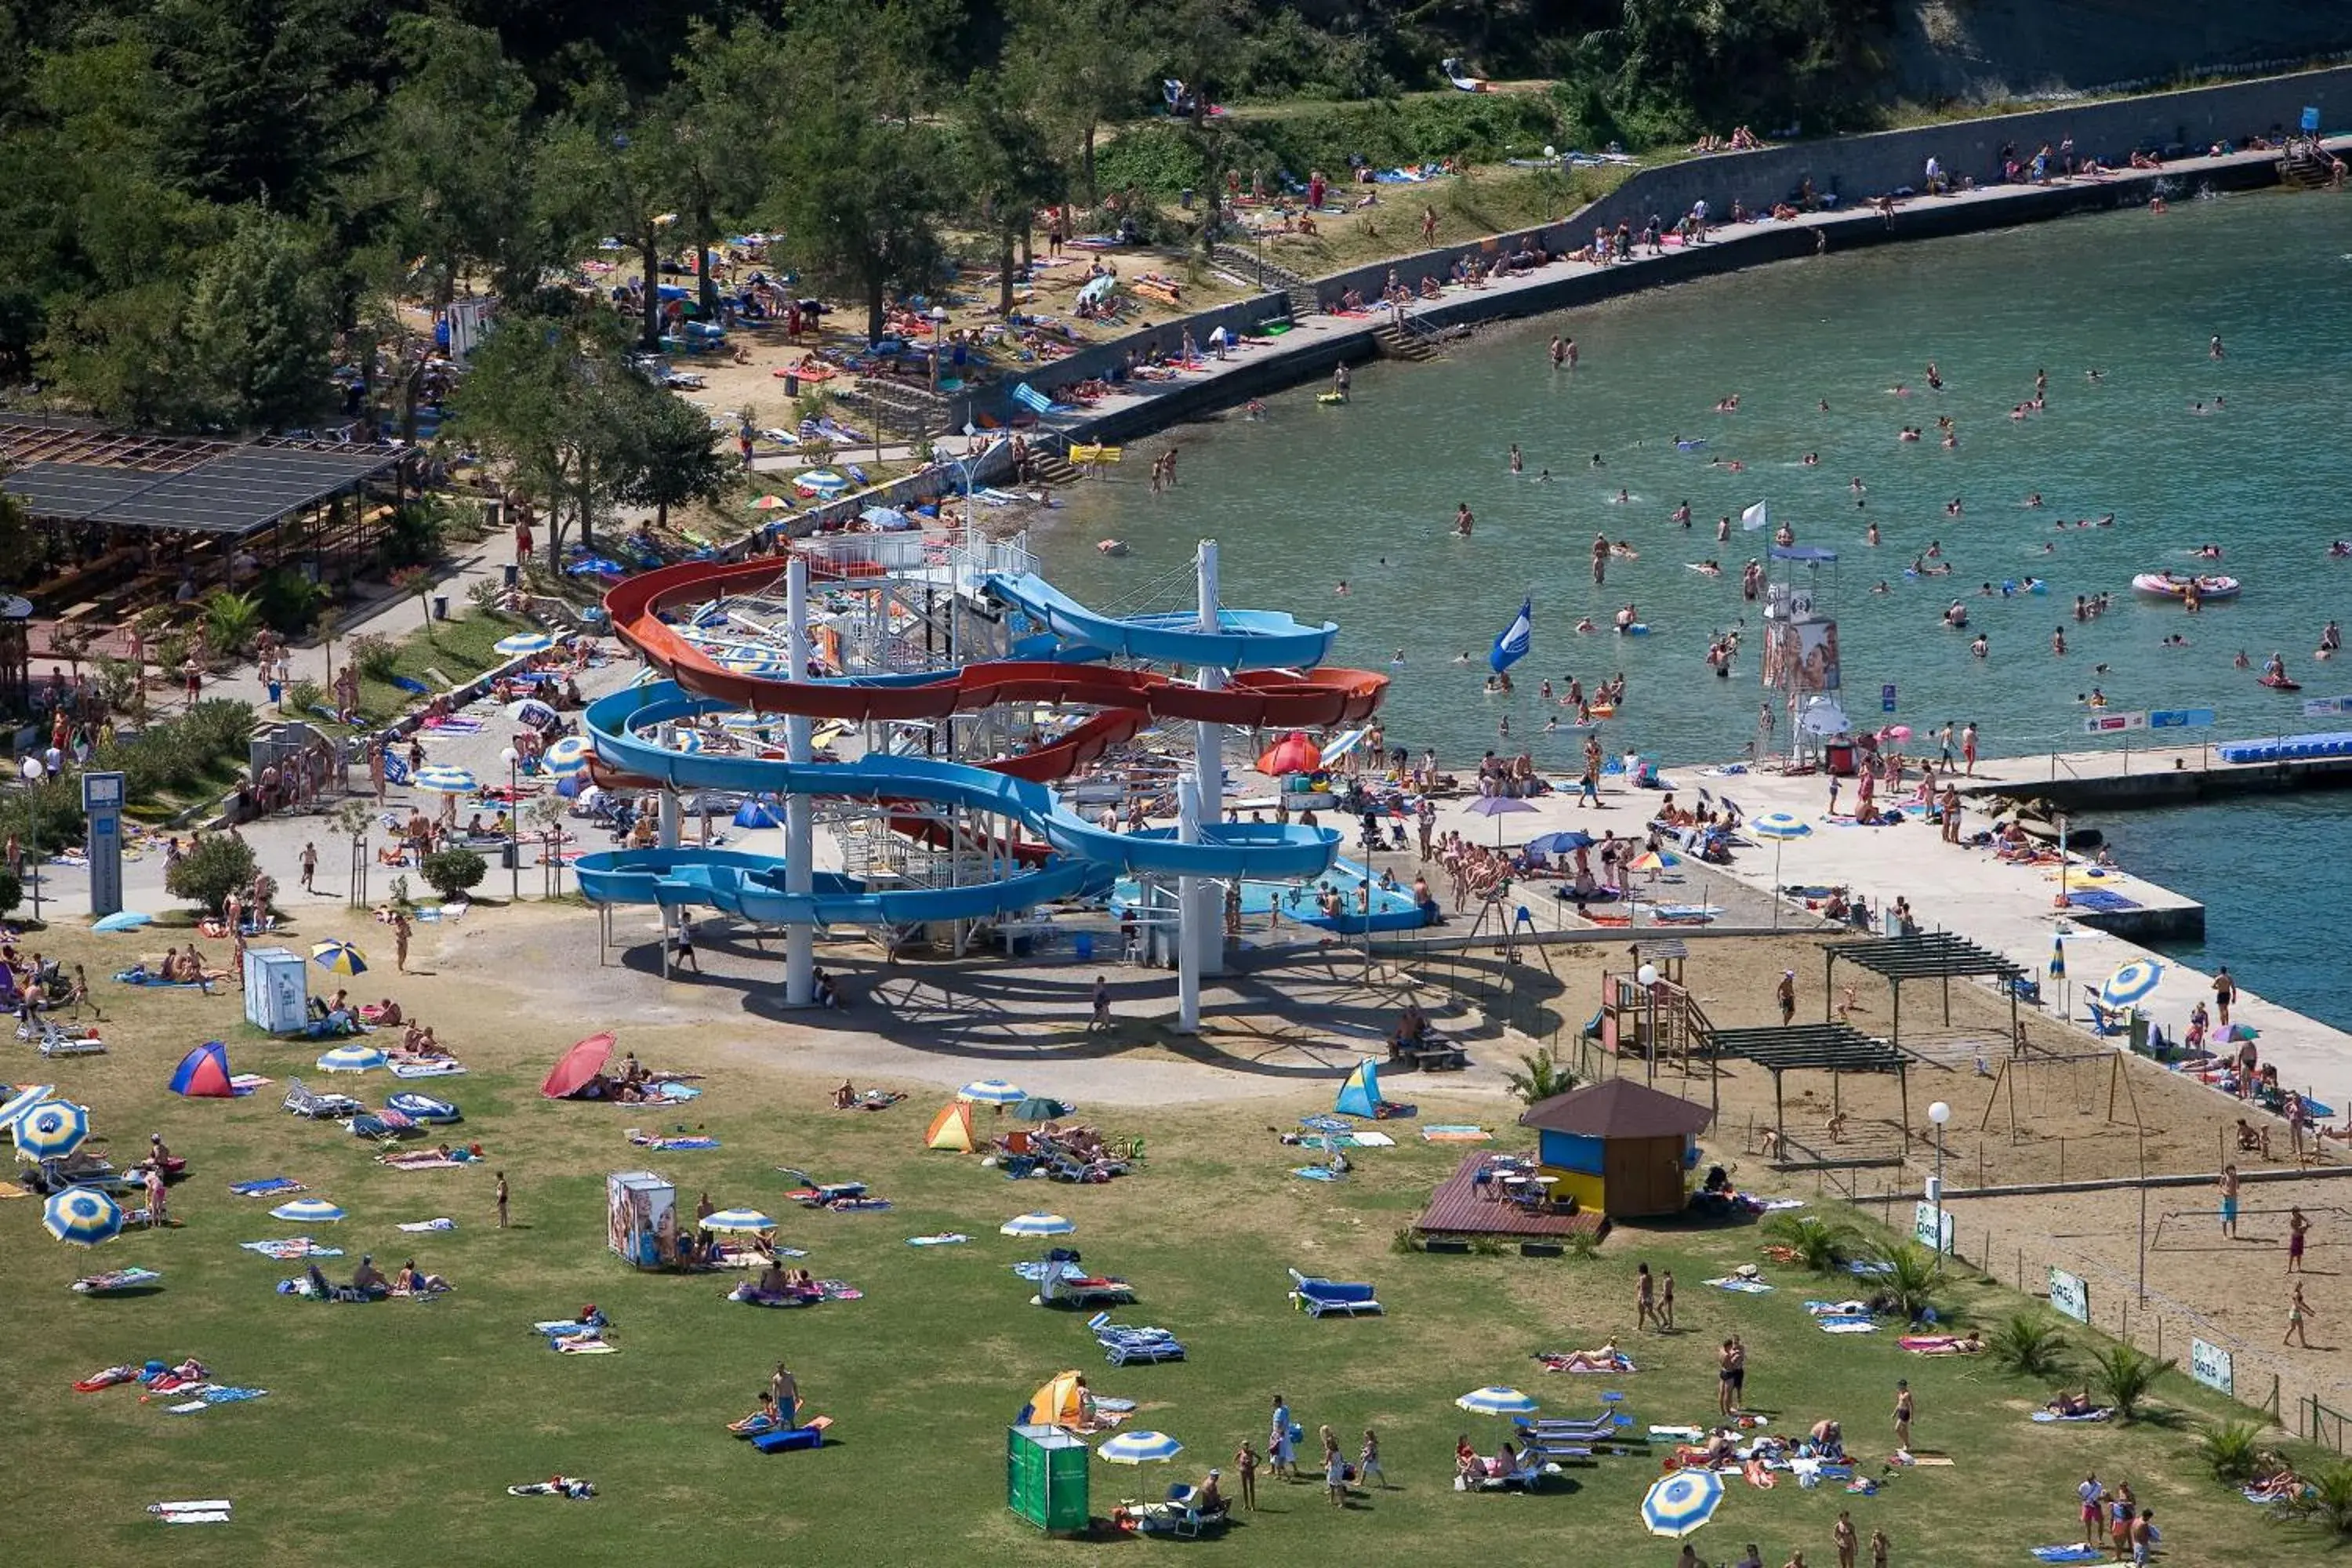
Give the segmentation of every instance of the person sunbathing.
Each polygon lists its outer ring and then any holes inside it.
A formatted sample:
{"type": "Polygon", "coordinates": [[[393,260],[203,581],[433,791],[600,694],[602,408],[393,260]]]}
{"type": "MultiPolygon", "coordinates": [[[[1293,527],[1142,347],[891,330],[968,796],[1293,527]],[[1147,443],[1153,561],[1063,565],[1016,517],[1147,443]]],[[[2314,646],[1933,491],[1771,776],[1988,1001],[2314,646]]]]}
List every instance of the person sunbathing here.
{"type": "Polygon", "coordinates": [[[373,1265],[372,1256],[364,1256],[352,1279],[352,1289],[369,1296],[382,1296],[389,1292],[391,1281],[373,1265]]]}
{"type": "Polygon", "coordinates": [[[782,1425],[774,1394],[763,1389],[760,1395],[760,1406],[754,1412],[737,1421],[728,1424],[729,1430],[739,1435],[751,1435],[769,1431],[782,1425]]]}
{"type": "Polygon", "coordinates": [[[406,1020],[399,1005],[388,995],[378,1004],[373,1022],[381,1027],[400,1027],[406,1020]]]}
{"type": "Polygon", "coordinates": [[[1513,1445],[1507,1439],[1499,1445],[1496,1456],[1484,1463],[1485,1475],[1491,1478],[1507,1478],[1517,1473],[1520,1466],[1513,1445]]]}
{"type": "Polygon", "coordinates": [[[1728,1428],[1718,1427],[1696,1452],[1697,1466],[1710,1468],[1718,1464],[1737,1460],[1738,1438],[1728,1428]]]}
{"type": "Polygon", "coordinates": [[[391,1283],[391,1294],[403,1297],[416,1297],[445,1292],[454,1289],[444,1277],[417,1270],[415,1259],[405,1259],[391,1283]]]}
{"type": "Polygon", "coordinates": [[[1601,1347],[1589,1351],[1571,1351],[1557,1363],[1561,1369],[1570,1372],[1605,1372],[1618,1370],[1622,1354],[1612,1342],[1605,1342],[1601,1347]]]}
{"type": "Polygon", "coordinates": [[[2078,1394],[2061,1389],[2042,1408],[2061,1417],[2083,1417],[2095,1414],[2098,1407],[2095,1405],[2086,1389],[2078,1394]]]}
{"type": "Polygon", "coordinates": [[[1823,1418],[1814,1424],[1809,1432],[1810,1442],[1817,1457],[1835,1460],[1843,1458],[1842,1423],[1833,1418],[1823,1418]]]}
{"type": "Polygon", "coordinates": [[[845,1081],[835,1093],[832,1100],[835,1109],[852,1109],[858,1103],[858,1095],[853,1082],[845,1081]]]}
{"type": "Polygon", "coordinates": [[[2268,1500],[2289,1500],[2300,1496],[2306,1484],[2283,1458],[2274,1452],[2266,1450],[2257,1456],[2254,1474],[2244,1489],[2248,1496],[2268,1500]]]}
{"type": "Polygon", "coordinates": [[[1221,1490],[1221,1470],[1212,1468],[1198,1486],[1194,1487],[1183,1500],[1186,1506],[1202,1516],[1223,1515],[1230,1505],[1221,1490]]]}

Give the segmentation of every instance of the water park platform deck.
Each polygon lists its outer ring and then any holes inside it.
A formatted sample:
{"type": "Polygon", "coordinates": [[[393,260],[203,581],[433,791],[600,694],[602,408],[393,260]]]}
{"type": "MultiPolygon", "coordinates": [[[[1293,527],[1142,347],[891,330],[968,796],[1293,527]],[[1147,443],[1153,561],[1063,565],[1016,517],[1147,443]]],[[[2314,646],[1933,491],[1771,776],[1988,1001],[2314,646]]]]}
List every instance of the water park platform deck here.
{"type": "MultiPolygon", "coordinates": [[[[2067,908],[2058,907],[2060,869],[2053,865],[2002,863],[1990,849],[1945,846],[1937,826],[1914,816],[1899,827],[1864,828],[1825,818],[1826,778],[1752,772],[1729,777],[1689,767],[1665,770],[1680,798],[1692,798],[1699,786],[1730,795],[1746,815],[1787,811],[1812,829],[1803,837],[1740,848],[1731,867],[1708,868],[1754,888],[1842,886],[1866,898],[1874,910],[1906,896],[1922,929],[1951,931],[2011,960],[2039,980],[2044,1006],[2087,1025],[2086,995],[2124,963],[2148,957],[2166,963],[2164,979],[2140,1009],[2178,1039],[2196,1002],[2211,1000],[2211,976],[2137,945],[2136,940],[2169,936],[2168,922],[2201,931],[2201,905],[2124,870],[2089,879],[2080,866],[2066,869],[2067,908]],[[2062,980],[2046,973],[2055,942],[2063,934],[2066,974],[2062,980]],[[2081,904],[2086,889],[2099,909],[2081,904]]],[[[2241,989],[2231,1016],[2258,1029],[2263,1060],[2278,1065],[2282,1082],[2339,1108],[2352,1096],[2352,1037],[2241,989]]],[[[2127,774],[2120,752],[2057,758],[2059,777],[2126,780],[2191,772],[2200,766],[2200,748],[2132,753],[2127,774]]],[[[1979,763],[1974,791],[2047,784],[2053,761],[2046,755],[1979,763]]],[[[1988,821],[1979,799],[1968,816],[1970,828],[1988,821]]],[[[1800,1015],[1809,1016],[1823,998],[1802,996],[1800,1015]]]]}
{"type": "Polygon", "coordinates": [[[1556,1214],[1534,1212],[1502,1197],[1488,1198],[1476,1190],[1475,1173],[1489,1156],[1474,1153],[1433,1190],[1430,1202],[1416,1221],[1413,1228],[1422,1236],[1517,1237],[1532,1240],[1553,1240],[1577,1235],[1605,1235],[1607,1218],[1597,1213],[1556,1214]]]}

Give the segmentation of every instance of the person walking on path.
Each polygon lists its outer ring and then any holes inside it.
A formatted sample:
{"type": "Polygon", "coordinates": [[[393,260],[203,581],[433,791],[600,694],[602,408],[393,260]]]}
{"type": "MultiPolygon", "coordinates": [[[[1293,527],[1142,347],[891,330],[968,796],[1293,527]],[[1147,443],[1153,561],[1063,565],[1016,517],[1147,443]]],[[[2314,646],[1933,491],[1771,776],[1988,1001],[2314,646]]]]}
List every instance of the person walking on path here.
{"type": "Polygon", "coordinates": [[[1900,1451],[1908,1453],[1911,1447],[1911,1426],[1916,1408],[1914,1396],[1906,1379],[1897,1379],[1894,1416],[1896,1447],[1900,1451]]]}
{"type": "Polygon", "coordinates": [[[300,876],[300,886],[305,892],[315,892],[314,879],[318,863],[318,852],[314,842],[306,842],[299,858],[300,876]]]}
{"type": "Polygon", "coordinates": [[[2289,1309],[2287,1331],[2282,1345],[2299,1345],[2303,1348],[2310,1348],[2305,1331],[2305,1327],[2310,1312],[2299,1279],[2293,1286],[2289,1309]]]}
{"type": "Polygon", "coordinates": [[[676,919],[674,967],[682,968],[690,967],[698,976],[700,973],[693,940],[692,918],[682,909],[676,919]]]}
{"type": "Polygon", "coordinates": [[[1637,1264],[1636,1291],[1637,1295],[1637,1331],[1643,1326],[1655,1325],[1663,1329],[1664,1325],[1656,1308],[1655,1282],[1645,1261],[1637,1264]]]}
{"type": "Polygon", "coordinates": [[[1782,1026],[1791,1026],[1796,1007],[1796,993],[1795,973],[1794,970],[1786,970],[1776,989],[1776,997],[1782,1026]]]}
{"type": "Polygon", "coordinates": [[[1105,975],[1098,974],[1095,980],[1092,991],[1092,1012],[1086,1032],[1110,1031],[1113,1026],[1111,1012],[1111,997],[1105,975]]]}
{"type": "Polygon", "coordinates": [[[509,1228],[509,1209],[510,1191],[507,1178],[501,1169],[496,1174],[495,1199],[499,1229],[509,1228]]]}
{"type": "Polygon", "coordinates": [[[2286,1268],[2288,1273],[2303,1273],[2302,1264],[2306,1246],[2306,1236],[2312,1223],[2297,1205],[2290,1209],[2288,1248],[2286,1268]]]}
{"type": "Polygon", "coordinates": [[[2237,1220],[2239,1202],[2240,1176],[2234,1163],[2225,1164],[2215,1184],[2221,1194],[2220,1221],[2223,1237],[2234,1239],[2237,1235],[2237,1220]]]}

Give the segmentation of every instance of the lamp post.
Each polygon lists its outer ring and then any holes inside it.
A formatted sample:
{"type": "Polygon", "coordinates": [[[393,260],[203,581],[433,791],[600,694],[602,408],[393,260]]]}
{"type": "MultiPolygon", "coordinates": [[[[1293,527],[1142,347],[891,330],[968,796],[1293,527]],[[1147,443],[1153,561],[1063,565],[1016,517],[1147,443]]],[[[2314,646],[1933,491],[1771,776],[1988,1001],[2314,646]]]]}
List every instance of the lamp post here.
{"type": "Polygon", "coordinates": [[[509,838],[507,855],[510,874],[510,903],[520,903],[519,769],[520,752],[510,744],[499,753],[509,769],[509,792],[508,803],[509,838]]]}
{"type": "Polygon", "coordinates": [[[1643,963],[1637,969],[1635,978],[1644,991],[1646,1014],[1645,1042],[1646,1082],[1654,1083],[1658,1043],[1656,1037],[1656,996],[1654,988],[1658,978],[1658,971],[1653,963],[1643,963]]]}
{"type": "Polygon", "coordinates": [[[933,352],[930,361],[930,391],[936,398],[939,390],[940,365],[943,349],[943,333],[950,314],[942,306],[933,305],[928,313],[934,335],[933,352]]]}
{"type": "Polygon", "coordinates": [[[1927,1115],[1936,1131],[1937,1151],[1935,1183],[1935,1234],[1933,1250],[1940,1256],[1944,1253],[1944,1187],[1945,1127],[1952,1114],[1951,1107],[1945,1101],[1936,1100],[1927,1109],[1927,1115]]]}

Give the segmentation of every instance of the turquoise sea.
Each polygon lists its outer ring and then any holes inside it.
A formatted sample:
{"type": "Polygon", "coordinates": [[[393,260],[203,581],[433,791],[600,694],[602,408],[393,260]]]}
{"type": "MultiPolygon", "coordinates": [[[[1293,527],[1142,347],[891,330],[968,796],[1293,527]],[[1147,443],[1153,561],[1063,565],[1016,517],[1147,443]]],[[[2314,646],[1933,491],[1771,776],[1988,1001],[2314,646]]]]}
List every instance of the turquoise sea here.
{"type": "MultiPolygon", "coordinates": [[[[2319,728],[2231,660],[2281,651],[2310,696],[2352,696],[2352,662],[2336,671],[2311,658],[2325,622],[2352,618],[2352,562],[2328,559],[2327,542],[2352,534],[2345,447],[2352,397],[2352,201],[2263,193],[1778,265],[1489,331],[1431,364],[1363,366],[1348,407],[1318,405],[1310,386],[1269,400],[1269,417],[1182,427],[1177,489],[1150,496],[1146,444],[1130,450],[1118,484],[1084,486],[1032,536],[1059,586],[1108,609],[1189,605],[1186,564],[1196,539],[1221,540],[1224,603],[1327,616],[1342,626],[1334,662],[1395,671],[1387,720],[1394,741],[1461,757],[1496,744],[1500,720],[1545,763],[1566,763],[1581,737],[1544,733],[1538,682],[1625,673],[1631,698],[1603,741],[1676,762],[1734,756],[1755,734],[1761,634],[1738,572],[1769,537],[1737,527],[1751,502],[1842,558],[1822,579],[1838,616],[1846,703],[1858,724],[1879,718],[1883,686],[1895,687],[1894,722],[1978,721],[1991,754],[2088,747],[2079,700],[2099,687],[2116,710],[2211,707],[2220,737],[2319,728]],[[2135,573],[2194,565],[2189,551],[2213,542],[2244,593],[2194,617],[2132,594],[2135,573]],[[1526,596],[1535,604],[1536,637],[1511,699],[1481,696],[1486,649],[1526,596]],[[1713,633],[1738,626],[1748,633],[1733,679],[1716,680],[1702,661],[1713,633]],[[1594,586],[1589,559],[1597,531],[1639,550],[1594,586]],[[1577,339],[1580,368],[1554,374],[1545,351],[1555,331],[1577,339]],[[1904,571],[1935,542],[1956,572],[1916,580],[1904,571]],[[1629,601],[1654,634],[1619,638],[1606,628],[1629,601]],[[2047,579],[2048,596],[1978,595],[2032,574],[2047,579]],[[2040,369],[2048,372],[2045,410],[2012,420],[2040,369]],[[2104,617],[2078,624],[2074,596],[2113,595],[2104,617]],[[1939,626],[1953,598],[1968,603],[1968,634],[1939,626]],[[1469,540],[1450,531],[1463,502],[1477,518],[1469,540]],[[1938,416],[1956,421],[1958,449],[1937,443],[1938,416]],[[1975,632],[1990,636],[1990,659],[1969,657],[1975,632]],[[1092,548],[1112,536],[1130,546],[1120,559],[1092,548]]],[[[2112,824],[2129,863],[2212,904],[2211,948],[2258,992],[2352,1025],[2323,976],[2334,955],[2236,952],[2326,859],[2352,846],[2337,797],[2240,805],[2112,824]]]]}

